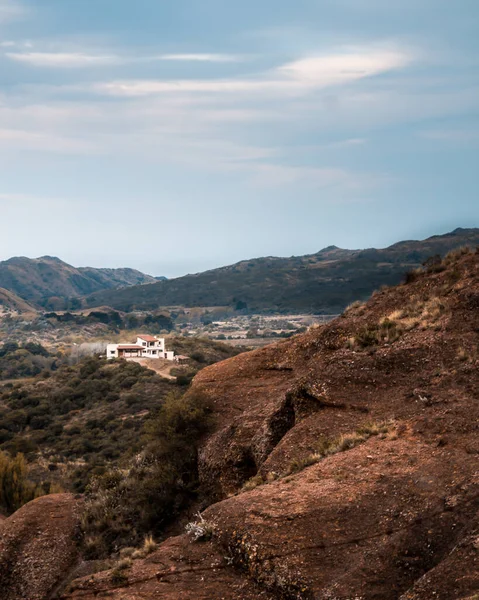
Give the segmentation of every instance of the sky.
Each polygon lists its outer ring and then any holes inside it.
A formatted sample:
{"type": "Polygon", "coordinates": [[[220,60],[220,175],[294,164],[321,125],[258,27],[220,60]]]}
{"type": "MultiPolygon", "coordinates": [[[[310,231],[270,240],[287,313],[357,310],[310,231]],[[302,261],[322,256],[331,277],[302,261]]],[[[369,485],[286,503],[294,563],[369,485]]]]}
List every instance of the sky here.
{"type": "Polygon", "coordinates": [[[383,247],[403,239],[420,239],[462,227],[479,226],[479,1],[470,0],[245,0],[0,0],[0,260],[15,256],[55,255],[76,266],[133,267],[154,275],[179,276],[263,255],[289,256],[313,253],[331,244],[346,248],[383,247]]]}

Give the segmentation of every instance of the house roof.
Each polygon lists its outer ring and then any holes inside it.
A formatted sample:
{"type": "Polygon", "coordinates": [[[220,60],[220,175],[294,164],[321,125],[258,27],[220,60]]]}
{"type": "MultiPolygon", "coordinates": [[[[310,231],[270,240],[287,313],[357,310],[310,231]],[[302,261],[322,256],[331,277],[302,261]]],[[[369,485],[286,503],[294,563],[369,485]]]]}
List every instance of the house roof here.
{"type": "Polygon", "coordinates": [[[131,344],[133,345],[120,345],[118,346],[118,350],[141,350],[145,349],[141,346],[131,344]]]}
{"type": "Polygon", "coordinates": [[[144,340],[142,341],[153,342],[157,341],[159,340],[155,337],[150,335],[140,335],[139,334],[138,339],[144,340]]]}

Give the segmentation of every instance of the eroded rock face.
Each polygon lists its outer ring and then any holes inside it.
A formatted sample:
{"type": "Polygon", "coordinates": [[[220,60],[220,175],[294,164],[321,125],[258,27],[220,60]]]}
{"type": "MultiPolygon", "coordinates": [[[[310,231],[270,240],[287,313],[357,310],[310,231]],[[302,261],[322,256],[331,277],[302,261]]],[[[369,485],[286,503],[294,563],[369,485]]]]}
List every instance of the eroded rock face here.
{"type": "Polygon", "coordinates": [[[78,550],[77,537],[80,518],[80,503],[71,494],[57,494],[40,498],[29,503],[3,522],[0,528],[0,596],[2,600],[47,600],[52,592],[78,560],[78,550]]]}
{"type": "MultiPolygon", "coordinates": [[[[471,477],[478,460],[424,443],[416,436],[405,433],[401,437],[374,438],[351,450],[334,455],[292,476],[259,487],[216,504],[205,511],[204,517],[215,525],[218,543],[235,557],[236,564],[280,597],[297,598],[357,598],[395,600],[423,574],[436,566],[439,560],[454,549],[476,512],[479,482],[471,477]]],[[[473,576],[479,585],[477,570],[473,576]]]]}
{"type": "Polygon", "coordinates": [[[479,295],[478,254],[469,256],[455,266],[454,273],[447,271],[426,276],[415,283],[377,293],[366,306],[355,309],[326,326],[290,340],[214,365],[200,372],[195,379],[192,392],[206,395],[217,417],[217,429],[201,449],[199,463],[202,482],[216,500],[237,492],[248,478],[257,473],[284,473],[293,460],[300,460],[313,452],[319,438],[351,433],[367,421],[415,419],[417,429],[433,443],[449,443],[461,445],[467,451],[479,452],[476,424],[470,420],[470,410],[476,411],[479,314],[476,304],[479,295]],[[356,347],[354,341],[378,333],[388,323],[401,331],[395,340],[356,347]]]}

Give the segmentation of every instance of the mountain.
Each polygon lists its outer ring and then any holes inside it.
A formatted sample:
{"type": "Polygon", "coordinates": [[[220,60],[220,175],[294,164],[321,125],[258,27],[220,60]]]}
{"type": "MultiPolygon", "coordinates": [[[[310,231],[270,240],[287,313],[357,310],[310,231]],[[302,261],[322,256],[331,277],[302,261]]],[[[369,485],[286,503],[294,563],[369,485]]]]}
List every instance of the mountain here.
{"type": "Polygon", "coordinates": [[[22,314],[36,314],[36,309],[29,304],[24,300],[15,294],[3,288],[0,288],[0,311],[7,309],[14,312],[22,314]]]}
{"type": "Polygon", "coordinates": [[[468,245],[474,247],[479,245],[479,229],[457,229],[451,233],[431,237],[422,241],[402,241],[384,249],[346,250],[331,246],[311,255],[287,258],[266,257],[243,261],[233,265],[140,287],[136,286],[113,292],[96,293],[87,299],[88,306],[108,305],[120,310],[144,309],[149,310],[167,306],[220,306],[245,307],[254,312],[262,311],[339,313],[352,301],[366,299],[375,290],[384,285],[394,285],[400,282],[406,271],[416,268],[433,255],[443,255],[455,248],[468,245]]]}
{"type": "Polygon", "coordinates": [[[103,290],[155,282],[155,278],[135,270],[126,268],[114,269],[76,268],[55,257],[46,256],[35,259],[23,257],[15,257],[0,263],[0,287],[4,288],[30,302],[37,303],[42,303],[49,297],[74,298],[103,290]]]}
{"type": "MultiPolygon", "coordinates": [[[[479,252],[459,251],[417,273],[406,284],[378,292],[364,305],[349,308],[341,317],[289,340],[203,368],[185,395],[168,403],[168,427],[160,420],[158,460],[148,460],[147,446],[119,469],[105,472],[82,498],[61,494],[33,500],[0,524],[0,585],[6,600],[50,598],[54,591],[65,600],[160,598],[164,600],[320,600],[474,600],[479,592],[478,549],[479,523],[478,430],[479,348],[479,252]],[[145,510],[164,502],[165,486],[156,487],[148,479],[150,472],[165,474],[166,459],[180,457],[174,432],[181,432],[186,442],[201,406],[210,412],[210,426],[193,448],[200,496],[169,530],[135,547],[115,546],[111,560],[84,562],[79,553],[90,551],[93,541],[86,529],[84,545],[72,544],[82,529],[99,521],[101,534],[107,537],[129,528],[135,533],[140,525],[129,509],[132,501],[145,510]]],[[[96,427],[102,434],[88,436],[93,442],[107,443],[110,428],[86,421],[84,428],[96,427]]],[[[93,378],[97,387],[104,380],[85,368],[79,376],[93,378]]],[[[72,414],[76,428],[65,427],[65,439],[83,423],[72,414]]],[[[24,394],[10,392],[21,407],[26,405],[24,394]]],[[[172,480],[191,485],[190,472],[172,480]]],[[[15,420],[26,419],[21,410],[15,410],[15,420]]]]}

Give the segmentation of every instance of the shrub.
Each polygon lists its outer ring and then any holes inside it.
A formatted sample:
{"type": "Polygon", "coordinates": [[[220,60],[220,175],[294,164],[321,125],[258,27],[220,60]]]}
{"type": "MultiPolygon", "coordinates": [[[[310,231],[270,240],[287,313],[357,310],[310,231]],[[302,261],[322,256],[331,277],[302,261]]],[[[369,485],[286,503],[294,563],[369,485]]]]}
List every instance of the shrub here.
{"type": "Polygon", "coordinates": [[[84,528],[89,538],[99,537],[100,541],[89,545],[96,550],[96,557],[116,551],[123,546],[137,545],[143,536],[150,533],[160,533],[166,524],[174,517],[195,497],[197,490],[197,443],[210,426],[210,412],[201,396],[191,394],[182,396],[176,393],[170,393],[156,415],[145,426],[144,435],[145,449],[121,469],[117,468],[108,471],[102,476],[93,479],[87,490],[87,508],[84,520],[84,528]]]}
{"type": "Polygon", "coordinates": [[[210,540],[213,536],[216,528],[214,524],[210,522],[205,520],[203,516],[199,512],[197,515],[198,519],[196,521],[188,523],[185,528],[187,533],[195,542],[200,541],[206,541],[210,540]]]}
{"type": "Polygon", "coordinates": [[[16,458],[11,458],[4,453],[0,452],[0,506],[7,514],[11,514],[30,501],[44,494],[44,492],[42,488],[28,480],[27,475],[27,468],[25,459],[22,454],[17,454],[16,458]]]}
{"type": "Polygon", "coordinates": [[[404,277],[404,283],[407,284],[413,283],[419,279],[423,273],[423,272],[422,268],[417,268],[406,272],[406,273],[404,277]]]}

